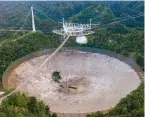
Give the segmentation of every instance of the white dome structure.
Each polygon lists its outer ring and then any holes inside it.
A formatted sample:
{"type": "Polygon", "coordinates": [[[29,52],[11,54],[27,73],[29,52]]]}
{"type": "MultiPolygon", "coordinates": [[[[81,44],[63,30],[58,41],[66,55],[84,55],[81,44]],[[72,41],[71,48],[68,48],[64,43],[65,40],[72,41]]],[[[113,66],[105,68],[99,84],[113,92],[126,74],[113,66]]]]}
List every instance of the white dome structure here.
{"type": "Polygon", "coordinates": [[[85,36],[77,36],[76,38],[76,42],[80,44],[85,44],[89,41],[87,41],[87,37],[85,36]]]}

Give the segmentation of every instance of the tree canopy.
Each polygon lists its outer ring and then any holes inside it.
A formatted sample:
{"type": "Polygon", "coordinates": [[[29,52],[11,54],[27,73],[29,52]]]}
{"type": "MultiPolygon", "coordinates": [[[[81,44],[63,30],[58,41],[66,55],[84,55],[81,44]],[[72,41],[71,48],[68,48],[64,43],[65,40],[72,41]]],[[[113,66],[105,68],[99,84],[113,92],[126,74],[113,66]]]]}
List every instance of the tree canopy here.
{"type": "Polygon", "coordinates": [[[23,93],[23,94],[18,92],[17,93],[13,93],[13,94],[9,96],[4,100],[3,101],[0,106],[0,117],[41,117],[39,116],[44,117],[54,117],[54,114],[49,111],[49,107],[45,105],[42,101],[37,101],[35,97],[30,97],[23,93]]]}

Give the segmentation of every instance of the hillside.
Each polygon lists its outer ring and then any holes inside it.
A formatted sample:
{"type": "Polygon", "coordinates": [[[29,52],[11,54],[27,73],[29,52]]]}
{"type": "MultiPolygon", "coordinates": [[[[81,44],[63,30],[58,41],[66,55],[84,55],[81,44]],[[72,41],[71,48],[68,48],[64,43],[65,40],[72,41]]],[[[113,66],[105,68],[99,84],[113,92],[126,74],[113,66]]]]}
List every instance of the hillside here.
{"type": "Polygon", "coordinates": [[[39,116],[44,117],[56,117],[54,113],[50,112],[49,107],[46,105],[41,101],[36,100],[36,98],[34,97],[29,97],[28,95],[20,93],[15,93],[11,95],[6,99],[4,100],[0,106],[0,116],[3,117],[41,117],[39,116]]]}
{"type": "MultiPolygon", "coordinates": [[[[144,70],[144,16],[112,24],[107,24],[116,21],[120,19],[125,19],[126,17],[137,16],[144,12],[144,1],[129,1],[125,2],[121,1],[93,2],[86,2],[82,1],[76,2],[15,2],[4,2],[0,1],[0,29],[21,29],[19,28],[25,29],[32,30],[31,25],[31,20],[30,7],[33,5],[39,12],[34,9],[36,26],[36,30],[40,30],[35,33],[31,32],[14,32],[0,31],[0,89],[3,90],[2,83],[2,76],[5,71],[11,63],[20,58],[30,53],[48,48],[54,48],[59,46],[61,42],[62,37],[52,34],[52,30],[61,27],[59,21],[61,22],[63,17],[70,22],[89,23],[89,19],[91,18],[93,23],[100,23],[100,27],[96,27],[92,30],[96,33],[88,36],[88,43],[83,45],[77,44],[74,37],[71,37],[65,46],[69,47],[73,46],[82,47],[91,47],[105,49],[133,58],[134,58],[138,65],[144,70]],[[40,12],[45,14],[43,16],[40,12]]],[[[28,97],[25,95],[18,93],[16,93],[5,100],[0,107],[0,116],[5,117],[9,117],[13,113],[12,117],[29,116],[33,117],[37,117],[38,113],[42,113],[46,117],[56,117],[55,115],[51,116],[49,111],[46,111],[47,107],[41,102],[37,102],[33,97],[28,97]],[[17,103],[24,101],[25,104],[20,105],[17,103]],[[30,100],[32,101],[30,106],[30,100]],[[13,102],[12,100],[16,100],[13,102]]],[[[121,100],[116,106],[110,110],[108,114],[104,115],[102,112],[98,112],[88,115],[88,117],[143,117],[144,108],[143,105],[143,97],[144,87],[142,82],[141,85],[134,91],[126,97],[121,100]]]]}
{"type": "MultiPolygon", "coordinates": [[[[106,24],[110,22],[117,21],[113,19],[127,17],[128,15],[132,16],[136,16],[142,13],[143,11],[143,2],[85,2],[81,1],[79,2],[1,2],[0,7],[0,15],[1,13],[0,20],[0,28],[13,29],[18,29],[23,26],[23,29],[27,29],[31,30],[31,22],[30,7],[33,5],[36,10],[34,10],[36,23],[36,29],[42,31],[46,33],[51,33],[53,29],[59,25],[58,22],[61,22],[63,17],[67,20],[68,20],[81,23],[88,23],[90,18],[92,18],[92,23],[96,23],[100,22],[102,24],[100,25],[106,24]]],[[[136,27],[143,27],[143,17],[139,17],[131,20],[127,20],[126,22],[120,22],[126,24],[127,26],[136,27]]]]}
{"type": "Polygon", "coordinates": [[[89,19],[91,18],[93,23],[99,23],[97,22],[103,23],[107,23],[111,21],[109,20],[115,17],[115,15],[113,13],[108,7],[101,3],[96,3],[82,10],[77,14],[73,16],[69,19],[71,19],[71,21],[76,22],[80,22],[81,20],[81,23],[89,23],[89,19]]]}
{"type": "MultiPolygon", "coordinates": [[[[133,16],[142,15],[144,12],[144,1],[139,1],[141,2],[136,1],[132,1],[132,2],[130,1],[125,2],[127,1],[125,1],[121,1],[123,2],[106,2],[108,6],[116,16],[117,17],[122,17],[122,18],[129,15],[129,16],[133,16]]],[[[124,22],[122,23],[124,24],[131,27],[138,27],[136,26],[141,27],[145,26],[144,25],[144,20],[143,16],[135,19],[131,19],[124,22]]]]}
{"type": "MultiPolygon", "coordinates": [[[[59,40],[55,39],[54,41],[54,38],[50,36],[47,36],[40,32],[36,32],[38,33],[27,33],[26,35],[19,37],[14,40],[10,40],[3,44],[0,48],[0,70],[1,68],[0,73],[0,81],[1,83],[3,73],[10,64],[11,63],[16,60],[24,56],[33,52],[41,50],[47,48],[52,48],[58,46],[59,40]]],[[[2,85],[1,86],[2,88],[2,85]]]]}

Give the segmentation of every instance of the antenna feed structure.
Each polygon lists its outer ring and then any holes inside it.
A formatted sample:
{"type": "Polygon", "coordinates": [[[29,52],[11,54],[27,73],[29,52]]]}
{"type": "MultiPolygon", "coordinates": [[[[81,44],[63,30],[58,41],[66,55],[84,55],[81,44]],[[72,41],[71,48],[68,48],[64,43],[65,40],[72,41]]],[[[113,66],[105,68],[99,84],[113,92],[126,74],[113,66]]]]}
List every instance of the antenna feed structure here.
{"type": "Polygon", "coordinates": [[[90,24],[84,24],[72,23],[68,23],[64,21],[64,17],[63,20],[63,29],[57,30],[55,30],[52,32],[60,35],[66,36],[70,35],[68,36],[75,36],[76,38],[76,42],[80,44],[86,44],[88,41],[86,35],[89,35],[94,33],[95,32],[91,31],[91,18],[90,20],[90,24]]]}

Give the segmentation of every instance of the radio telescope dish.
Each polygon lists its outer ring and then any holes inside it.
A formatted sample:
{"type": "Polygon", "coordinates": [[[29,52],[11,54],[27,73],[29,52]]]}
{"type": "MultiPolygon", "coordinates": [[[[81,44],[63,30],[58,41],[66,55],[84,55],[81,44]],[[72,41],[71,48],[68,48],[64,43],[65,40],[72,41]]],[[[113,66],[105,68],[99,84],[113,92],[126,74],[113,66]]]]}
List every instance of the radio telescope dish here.
{"type": "Polygon", "coordinates": [[[64,18],[63,21],[63,29],[57,30],[55,30],[52,32],[60,35],[63,35],[64,37],[69,36],[75,36],[76,38],[76,42],[80,44],[86,44],[88,41],[86,35],[89,35],[94,33],[95,32],[91,31],[91,18],[90,20],[90,24],[85,24],[71,23],[64,22],[64,18]]]}

